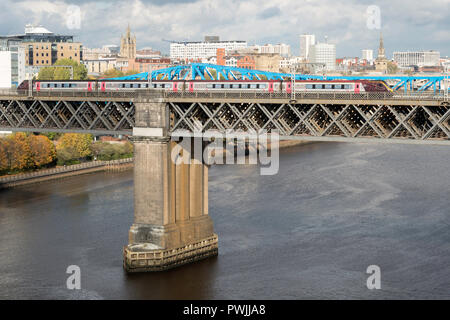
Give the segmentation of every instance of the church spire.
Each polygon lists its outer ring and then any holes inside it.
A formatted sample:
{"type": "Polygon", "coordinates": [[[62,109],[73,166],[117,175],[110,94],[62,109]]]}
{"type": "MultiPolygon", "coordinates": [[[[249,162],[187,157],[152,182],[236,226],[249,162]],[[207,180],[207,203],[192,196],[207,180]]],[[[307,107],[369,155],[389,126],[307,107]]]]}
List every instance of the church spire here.
{"type": "Polygon", "coordinates": [[[382,32],[380,32],[380,40],[378,53],[378,57],[379,59],[384,58],[385,58],[385,51],[383,39],[382,32]]]}

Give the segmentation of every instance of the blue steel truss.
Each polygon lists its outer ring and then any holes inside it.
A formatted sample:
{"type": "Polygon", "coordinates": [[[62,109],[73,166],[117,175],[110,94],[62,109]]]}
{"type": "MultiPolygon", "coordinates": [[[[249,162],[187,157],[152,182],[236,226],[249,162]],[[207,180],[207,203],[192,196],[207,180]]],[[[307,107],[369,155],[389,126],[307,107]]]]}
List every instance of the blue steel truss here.
{"type": "MultiPolygon", "coordinates": [[[[222,80],[290,80],[293,74],[287,73],[279,73],[256,70],[226,66],[200,63],[192,63],[185,65],[179,65],[167,68],[156,70],[151,72],[151,80],[191,80],[195,79],[200,80],[213,80],[217,81],[222,80]]],[[[402,88],[406,91],[416,86],[418,91],[426,91],[432,87],[434,91],[442,89],[442,83],[445,76],[323,76],[317,75],[295,74],[295,80],[380,80],[385,81],[391,86],[394,91],[400,90],[402,88]]],[[[115,78],[109,80],[148,80],[148,72],[138,74],[115,78]]]]}

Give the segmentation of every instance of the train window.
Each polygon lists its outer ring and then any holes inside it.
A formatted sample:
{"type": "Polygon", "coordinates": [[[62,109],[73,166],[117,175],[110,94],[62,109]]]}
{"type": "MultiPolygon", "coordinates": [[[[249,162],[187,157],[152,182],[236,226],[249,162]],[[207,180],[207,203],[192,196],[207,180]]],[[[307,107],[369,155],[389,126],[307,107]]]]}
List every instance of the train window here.
{"type": "Polygon", "coordinates": [[[322,89],[325,89],[325,85],[323,83],[322,85],[322,89]]]}
{"type": "Polygon", "coordinates": [[[141,84],[138,84],[138,88],[141,88],[141,84]]]}
{"type": "Polygon", "coordinates": [[[133,84],[130,84],[130,88],[133,88],[133,84]]]}
{"type": "Polygon", "coordinates": [[[55,88],[59,87],[58,86],[55,82],[54,87],[55,88]]]}
{"type": "Polygon", "coordinates": [[[69,84],[69,88],[72,88],[72,84],[69,84]]]}
{"type": "Polygon", "coordinates": [[[50,88],[50,84],[47,84],[47,88],[50,88]]]}
{"type": "Polygon", "coordinates": [[[125,84],[122,84],[122,88],[125,88],[125,84]]]}
{"type": "Polygon", "coordinates": [[[216,87],[215,83],[214,85],[213,83],[212,88],[215,89],[216,87]]]}
{"type": "Polygon", "coordinates": [[[65,86],[64,82],[62,85],[61,83],[61,87],[64,88],[65,86]]]}
{"type": "Polygon", "coordinates": [[[165,84],[163,84],[162,83],[161,88],[165,88],[165,84]]]}
{"type": "Polygon", "coordinates": [[[335,85],[333,85],[335,84],[331,85],[331,89],[335,89],[335,85]]]}
{"type": "Polygon", "coordinates": [[[157,88],[157,84],[153,84],[153,88],[157,89],[155,88],[157,88]]]}
{"type": "Polygon", "coordinates": [[[312,85],[308,84],[306,84],[305,88],[306,86],[306,89],[312,89],[312,85]]]}
{"type": "Polygon", "coordinates": [[[238,87],[240,90],[242,88],[242,84],[239,84],[238,87]]]}
{"type": "Polygon", "coordinates": [[[224,84],[221,84],[221,87],[222,89],[226,87],[225,86],[224,84]]]}
{"type": "Polygon", "coordinates": [[[345,85],[343,83],[341,86],[341,89],[345,89],[345,85]]]}
{"type": "Polygon", "coordinates": [[[316,89],[316,85],[314,83],[312,86],[312,89],[316,89]]]}
{"type": "Polygon", "coordinates": [[[258,85],[257,83],[256,88],[259,89],[260,87],[259,83],[258,85]]]}

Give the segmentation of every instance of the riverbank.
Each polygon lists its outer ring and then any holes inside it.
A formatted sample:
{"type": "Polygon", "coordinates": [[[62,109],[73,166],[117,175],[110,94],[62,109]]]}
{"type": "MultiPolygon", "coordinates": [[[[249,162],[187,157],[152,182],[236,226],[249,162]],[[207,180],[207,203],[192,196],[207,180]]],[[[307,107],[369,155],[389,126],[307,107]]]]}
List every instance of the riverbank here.
{"type": "MultiPolygon", "coordinates": [[[[125,159],[109,161],[95,161],[74,165],[60,167],[32,172],[0,177],[0,189],[8,188],[42,182],[46,181],[59,179],[101,171],[120,171],[129,169],[133,167],[133,158],[125,159]]],[[[314,141],[305,141],[283,140],[279,142],[279,149],[283,149],[300,145],[315,143],[314,141]]],[[[268,145],[269,149],[272,146],[268,145]]]]}
{"type": "Polygon", "coordinates": [[[102,171],[110,171],[115,172],[129,169],[133,167],[133,158],[127,158],[129,159],[124,159],[108,161],[95,161],[74,165],[60,167],[28,173],[0,177],[0,189],[8,188],[30,184],[59,179],[70,177],[72,176],[85,174],[102,171]]]}

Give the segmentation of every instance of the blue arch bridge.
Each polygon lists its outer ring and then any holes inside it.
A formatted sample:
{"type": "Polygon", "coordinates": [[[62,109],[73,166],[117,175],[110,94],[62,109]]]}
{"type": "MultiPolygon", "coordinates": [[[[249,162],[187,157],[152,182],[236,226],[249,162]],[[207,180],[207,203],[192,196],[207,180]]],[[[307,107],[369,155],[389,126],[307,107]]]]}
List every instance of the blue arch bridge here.
{"type": "MultiPolygon", "coordinates": [[[[185,65],[179,65],[167,68],[151,71],[151,80],[290,80],[294,75],[290,73],[278,73],[219,65],[200,63],[193,63],[185,65]]],[[[295,80],[377,80],[381,80],[385,81],[396,91],[403,89],[404,91],[416,89],[416,91],[421,92],[429,90],[438,91],[443,90],[445,78],[444,76],[406,76],[401,75],[383,76],[376,75],[372,76],[335,76],[300,74],[295,74],[295,80]]],[[[138,74],[115,78],[112,80],[148,80],[148,72],[144,72],[138,74]]]]}

